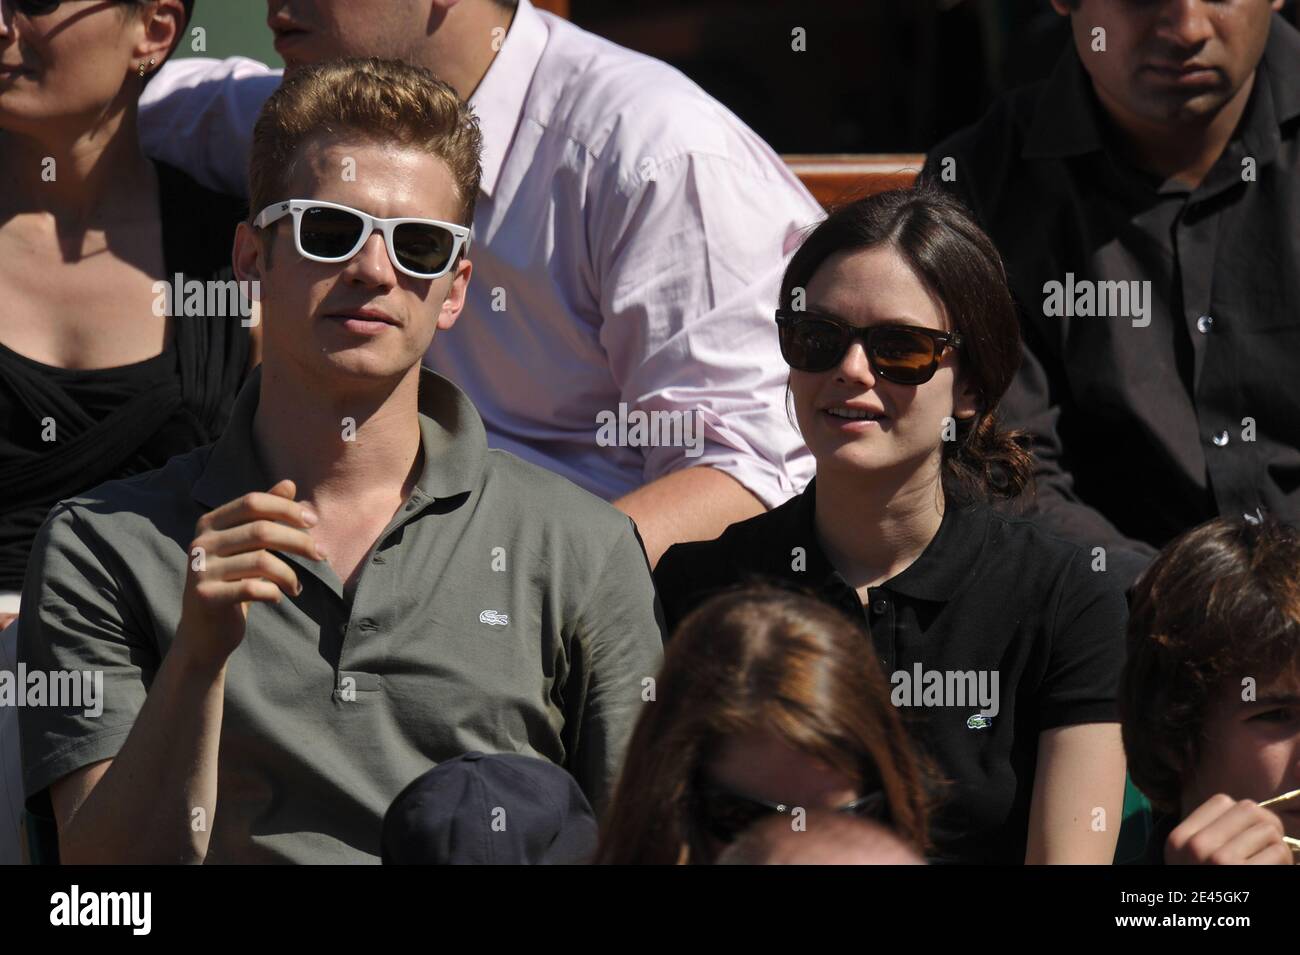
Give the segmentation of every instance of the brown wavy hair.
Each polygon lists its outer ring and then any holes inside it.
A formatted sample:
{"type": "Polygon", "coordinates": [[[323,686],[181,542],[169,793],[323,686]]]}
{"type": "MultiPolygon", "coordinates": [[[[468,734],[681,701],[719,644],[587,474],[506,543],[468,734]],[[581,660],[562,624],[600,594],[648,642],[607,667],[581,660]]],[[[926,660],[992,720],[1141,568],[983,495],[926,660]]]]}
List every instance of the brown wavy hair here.
{"type": "Polygon", "coordinates": [[[718,594],[686,616],[668,643],[654,702],[647,703],[633,733],[622,772],[603,823],[596,863],[667,864],[708,861],[704,837],[693,820],[693,780],[726,739],[746,733],[768,733],[872,789],[884,789],[893,830],[922,853],[928,844],[927,819],[931,776],[912,750],[865,630],[813,597],[771,587],[751,587],[718,594]]]}
{"type": "Polygon", "coordinates": [[[886,191],[841,204],[811,230],[785,270],[780,293],[780,306],[793,309],[795,289],[806,289],[822,264],[833,255],[888,245],[898,252],[927,290],[941,301],[955,331],[961,332],[964,342],[957,354],[959,372],[975,386],[980,406],[976,417],[956,421],[956,441],[942,441],[942,479],[945,493],[958,500],[1016,497],[1033,486],[1033,461],[1024,432],[1004,430],[998,426],[997,406],[1015,376],[1021,357],[1019,321],[998,250],[958,200],[934,186],[921,182],[911,189],[886,191]]]}
{"type": "Polygon", "coordinates": [[[1184,784],[1199,763],[1206,715],[1215,691],[1226,682],[1252,676],[1260,686],[1283,675],[1300,672],[1300,536],[1294,528],[1267,517],[1262,523],[1216,519],[1187,532],[1168,544],[1135,585],[1127,631],[1127,657],[1118,700],[1130,777],[1157,809],[1176,813],[1184,784]]]}

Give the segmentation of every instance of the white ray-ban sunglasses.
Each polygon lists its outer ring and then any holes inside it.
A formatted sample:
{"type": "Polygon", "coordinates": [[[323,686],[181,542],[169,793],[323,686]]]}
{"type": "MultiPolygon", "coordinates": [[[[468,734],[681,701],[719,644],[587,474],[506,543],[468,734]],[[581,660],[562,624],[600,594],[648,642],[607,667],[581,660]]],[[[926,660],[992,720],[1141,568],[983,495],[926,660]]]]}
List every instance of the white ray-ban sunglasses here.
{"type": "Polygon", "coordinates": [[[286,215],[292,215],[296,250],[306,259],[326,263],[343,262],[355,256],[376,229],[383,235],[390,260],[396,269],[409,276],[421,279],[436,279],[448,273],[462,252],[467,252],[470,244],[470,230],[462,225],[429,219],[413,218],[378,218],[344,205],[318,200],[291,199],[270,205],[260,212],[252,224],[259,229],[265,228],[286,215]]]}

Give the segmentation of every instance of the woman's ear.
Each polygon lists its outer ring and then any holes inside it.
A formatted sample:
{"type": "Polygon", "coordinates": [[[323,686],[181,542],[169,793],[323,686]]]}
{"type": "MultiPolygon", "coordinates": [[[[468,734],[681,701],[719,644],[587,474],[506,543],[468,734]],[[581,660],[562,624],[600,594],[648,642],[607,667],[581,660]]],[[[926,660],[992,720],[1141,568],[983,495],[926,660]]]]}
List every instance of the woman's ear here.
{"type": "Polygon", "coordinates": [[[978,390],[970,376],[960,372],[954,385],[954,405],[953,416],[958,419],[970,419],[979,414],[982,404],[978,390]]]}
{"type": "MultiPolygon", "coordinates": [[[[144,64],[149,64],[151,60],[161,64],[183,40],[183,34],[187,25],[184,7],[181,0],[161,0],[156,4],[145,8],[140,15],[143,20],[143,33],[134,50],[135,59],[144,64]]],[[[153,72],[147,65],[146,72],[153,72]]]]}

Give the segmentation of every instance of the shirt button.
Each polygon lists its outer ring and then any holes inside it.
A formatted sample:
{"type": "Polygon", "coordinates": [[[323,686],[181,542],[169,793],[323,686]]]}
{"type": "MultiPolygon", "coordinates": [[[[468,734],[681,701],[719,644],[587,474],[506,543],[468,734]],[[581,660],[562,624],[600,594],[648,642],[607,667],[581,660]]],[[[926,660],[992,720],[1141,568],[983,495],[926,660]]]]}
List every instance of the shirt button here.
{"type": "Polygon", "coordinates": [[[385,564],[385,559],[381,554],[376,554],[372,559],[372,563],[377,564],[385,564]]]}
{"type": "Polygon", "coordinates": [[[872,608],[875,613],[882,614],[886,612],[888,608],[888,604],[887,600],[880,598],[875,601],[872,608]]]}
{"type": "Polygon", "coordinates": [[[1215,445],[1219,447],[1225,447],[1229,442],[1229,433],[1225,430],[1218,434],[1213,436],[1212,440],[1215,445]]]}
{"type": "Polygon", "coordinates": [[[1208,315],[1202,315],[1197,319],[1196,326],[1198,331],[1203,334],[1208,334],[1213,326],[1214,320],[1212,316],[1208,315]]]}

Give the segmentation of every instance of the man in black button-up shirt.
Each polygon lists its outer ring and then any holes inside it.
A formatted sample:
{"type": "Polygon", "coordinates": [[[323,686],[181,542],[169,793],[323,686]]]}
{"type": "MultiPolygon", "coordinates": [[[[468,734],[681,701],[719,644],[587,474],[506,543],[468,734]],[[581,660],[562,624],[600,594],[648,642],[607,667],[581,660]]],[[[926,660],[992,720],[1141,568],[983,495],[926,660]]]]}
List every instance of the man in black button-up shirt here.
{"type": "Polygon", "coordinates": [[[932,150],[924,174],[961,195],[1000,247],[1023,318],[1025,358],[1017,380],[1003,402],[1004,419],[1034,435],[1040,518],[1049,528],[1090,548],[1103,547],[1110,570],[1129,584],[1157,549],[1181,531],[1216,515],[1238,517],[1268,510],[1285,519],[1300,520],[1300,35],[1262,0],[1225,3],[1121,5],[1110,0],[1053,1],[1059,13],[1071,12],[1075,39],[1047,82],[1008,94],[982,121],[932,150]]]}

